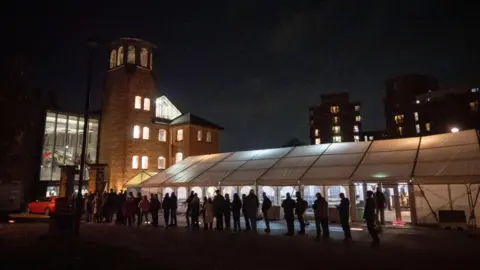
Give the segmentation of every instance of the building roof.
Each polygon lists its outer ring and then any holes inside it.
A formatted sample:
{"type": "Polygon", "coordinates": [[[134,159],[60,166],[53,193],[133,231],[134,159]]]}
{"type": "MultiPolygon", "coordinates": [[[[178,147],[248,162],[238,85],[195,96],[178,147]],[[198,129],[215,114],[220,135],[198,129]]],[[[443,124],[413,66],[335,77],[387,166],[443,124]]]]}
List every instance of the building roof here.
{"type": "Polygon", "coordinates": [[[213,128],[216,129],[223,130],[224,128],[220,126],[202,118],[195,115],[189,112],[187,112],[172,120],[170,124],[172,126],[186,124],[191,124],[196,125],[213,128]]]}
{"type": "Polygon", "coordinates": [[[141,183],[140,187],[207,186],[250,186],[257,185],[280,186],[315,185],[347,185],[354,181],[369,181],[386,183],[407,182],[413,180],[414,184],[471,183],[480,183],[480,151],[478,135],[476,129],[454,133],[449,133],[420,137],[362,142],[337,143],[222,153],[189,157],[141,183]]]}

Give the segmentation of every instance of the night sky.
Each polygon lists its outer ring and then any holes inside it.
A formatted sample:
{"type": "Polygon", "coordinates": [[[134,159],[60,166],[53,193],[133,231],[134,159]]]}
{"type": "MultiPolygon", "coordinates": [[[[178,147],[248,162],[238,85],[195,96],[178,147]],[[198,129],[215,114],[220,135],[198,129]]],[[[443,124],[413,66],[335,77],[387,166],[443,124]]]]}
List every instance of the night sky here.
{"type": "MultiPolygon", "coordinates": [[[[15,25],[13,37],[32,58],[33,83],[41,88],[56,90],[61,107],[77,110],[82,108],[85,88],[86,66],[86,40],[91,37],[104,44],[121,37],[135,37],[147,40],[159,46],[154,53],[154,70],[157,80],[159,94],[165,94],[183,112],[189,111],[225,127],[221,137],[221,151],[278,147],[294,136],[308,142],[308,106],[317,104],[321,93],[349,91],[352,100],[362,102],[364,130],[384,128],[382,100],[384,93],[384,80],[407,73],[421,73],[435,76],[445,85],[474,83],[479,74],[480,61],[478,30],[479,13],[474,1],[416,1],[378,0],[348,1],[339,0],[313,1],[239,1],[65,1],[79,4],[53,2],[48,7],[17,0],[17,8],[9,10],[9,25],[15,25]]],[[[93,107],[99,108],[99,96],[109,57],[106,49],[99,48],[95,54],[93,107]]]]}

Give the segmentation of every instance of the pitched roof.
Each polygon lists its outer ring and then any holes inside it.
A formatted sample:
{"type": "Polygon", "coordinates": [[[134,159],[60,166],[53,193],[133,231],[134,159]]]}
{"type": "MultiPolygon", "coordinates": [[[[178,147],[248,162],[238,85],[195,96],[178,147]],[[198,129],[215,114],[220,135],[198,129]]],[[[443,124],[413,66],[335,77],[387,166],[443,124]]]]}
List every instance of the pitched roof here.
{"type": "Polygon", "coordinates": [[[187,112],[172,120],[172,121],[169,126],[172,126],[184,124],[190,124],[202,126],[206,127],[210,127],[216,129],[223,130],[224,128],[216,124],[197,116],[189,112],[187,112]]]}

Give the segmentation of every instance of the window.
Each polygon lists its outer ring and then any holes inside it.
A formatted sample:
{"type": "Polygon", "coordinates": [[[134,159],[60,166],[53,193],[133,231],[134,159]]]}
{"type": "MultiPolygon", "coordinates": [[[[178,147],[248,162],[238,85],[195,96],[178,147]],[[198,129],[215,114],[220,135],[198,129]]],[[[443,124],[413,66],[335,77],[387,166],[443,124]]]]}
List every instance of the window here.
{"type": "Polygon", "coordinates": [[[339,113],[339,106],[331,106],[330,108],[330,112],[333,113],[339,113]]]}
{"type": "Polygon", "coordinates": [[[315,141],[315,143],[316,145],[321,144],[321,139],[320,138],[316,138],[315,141]]]}
{"type": "Polygon", "coordinates": [[[416,100],[416,104],[420,104],[420,100],[416,100]]]}
{"type": "Polygon", "coordinates": [[[338,124],[339,122],[339,117],[338,116],[334,116],[333,118],[333,122],[334,124],[338,124]]]}
{"type": "Polygon", "coordinates": [[[426,122],[428,123],[425,123],[425,129],[426,131],[430,131],[431,130],[431,126],[430,123],[426,122]]]}
{"type": "Polygon", "coordinates": [[[480,90],[479,88],[472,88],[471,91],[472,93],[479,92],[480,90]]]}
{"type": "Polygon", "coordinates": [[[176,141],[183,141],[183,129],[178,129],[176,133],[176,141]]]}
{"type": "Polygon", "coordinates": [[[421,125],[417,124],[415,126],[416,129],[416,133],[420,133],[420,126],[421,125]]]}
{"type": "Polygon", "coordinates": [[[116,64],[117,59],[116,56],[116,51],[114,48],[111,52],[110,59],[110,64],[109,66],[110,68],[114,68],[116,64]]]}
{"type": "Polygon", "coordinates": [[[133,138],[137,139],[140,138],[140,126],[136,125],[135,125],[133,129],[133,138]]]}
{"type": "Polygon", "coordinates": [[[138,96],[135,96],[135,109],[141,109],[142,97],[138,96]]]}
{"type": "Polygon", "coordinates": [[[479,107],[479,102],[477,101],[473,101],[475,102],[470,102],[470,108],[472,112],[477,112],[479,107]]]}
{"type": "Polygon", "coordinates": [[[165,142],[166,140],[166,130],[164,129],[160,129],[159,131],[158,140],[162,142],[165,142]]]}
{"type": "Polygon", "coordinates": [[[148,169],[148,157],[146,156],[142,156],[141,163],[142,169],[148,169]]]}
{"type": "Polygon", "coordinates": [[[368,136],[365,135],[364,137],[364,141],[368,141],[368,136]]]}
{"type": "Polygon", "coordinates": [[[124,53],[123,46],[121,46],[118,48],[117,59],[117,66],[123,65],[124,61],[124,53]]]}
{"type": "Polygon", "coordinates": [[[362,116],[358,115],[355,117],[355,121],[360,122],[361,121],[361,117],[362,116]]]}
{"type": "Polygon", "coordinates": [[[319,136],[319,130],[317,129],[315,129],[314,133],[315,135],[313,136],[319,136]]]}
{"type": "Polygon", "coordinates": [[[360,105],[355,105],[355,111],[358,112],[360,111],[360,105]]]}
{"type": "Polygon", "coordinates": [[[358,125],[354,125],[353,127],[353,131],[356,133],[360,132],[359,131],[359,126],[358,125]]]}
{"type": "Polygon", "coordinates": [[[403,127],[402,126],[398,126],[397,129],[399,133],[400,136],[403,136],[403,127]]]}
{"type": "Polygon", "coordinates": [[[135,64],[135,48],[133,46],[129,46],[128,48],[127,63],[131,64],[135,64]]]}
{"type": "Polygon", "coordinates": [[[166,167],[166,161],[164,157],[162,156],[161,155],[158,159],[158,169],[165,169],[166,167]]]}
{"type": "Polygon", "coordinates": [[[341,136],[333,136],[333,142],[336,143],[340,143],[342,141],[341,136]]]}
{"type": "Polygon", "coordinates": [[[358,139],[360,139],[358,135],[354,135],[354,142],[359,142],[360,140],[358,139]]]}
{"type": "Polygon", "coordinates": [[[396,124],[402,124],[404,121],[404,115],[402,114],[400,115],[395,115],[394,118],[396,124]]]}
{"type": "Polygon", "coordinates": [[[197,130],[197,141],[202,141],[202,131],[201,130],[197,130]]]}
{"type": "Polygon", "coordinates": [[[373,141],[375,139],[373,138],[375,137],[371,136],[369,137],[370,141],[373,141]]]}
{"type": "Polygon", "coordinates": [[[414,117],[415,121],[419,121],[419,117],[418,112],[414,112],[414,117]]]}
{"type": "Polygon", "coordinates": [[[143,103],[144,107],[145,112],[146,111],[150,111],[150,99],[148,98],[144,98],[144,105],[143,103]]]}
{"type": "Polygon", "coordinates": [[[140,52],[140,65],[143,67],[147,67],[148,57],[148,50],[146,48],[142,48],[140,52]]]}
{"type": "Polygon", "coordinates": [[[183,153],[179,152],[178,151],[175,155],[175,163],[177,163],[183,160],[183,153]]]}
{"type": "Polygon", "coordinates": [[[211,132],[209,131],[207,131],[206,134],[206,140],[207,142],[211,142],[212,140],[211,132]]]}
{"type": "Polygon", "coordinates": [[[143,127],[143,132],[142,137],[144,140],[148,140],[149,138],[149,128],[147,127],[143,127]]]}
{"type": "Polygon", "coordinates": [[[133,156],[132,159],[132,169],[138,169],[139,163],[139,156],[133,156]]]}
{"type": "Polygon", "coordinates": [[[332,126],[332,129],[333,133],[340,133],[340,126],[332,126]]]}

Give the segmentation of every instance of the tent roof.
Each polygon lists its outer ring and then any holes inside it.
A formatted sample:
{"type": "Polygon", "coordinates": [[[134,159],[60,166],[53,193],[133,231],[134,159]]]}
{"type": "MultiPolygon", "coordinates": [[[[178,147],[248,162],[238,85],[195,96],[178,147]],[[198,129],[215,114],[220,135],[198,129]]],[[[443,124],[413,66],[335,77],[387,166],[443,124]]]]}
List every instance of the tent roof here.
{"type": "Polygon", "coordinates": [[[413,178],[421,182],[440,182],[457,177],[463,181],[480,181],[480,149],[476,130],[468,130],[454,133],[402,139],[380,140],[371,142],[339,143],[257,150],[223,153],[189,157],[142,183],[141,187],[176,186],[244,186],[256,183],[260,185],[282,186],[302,184],[306,185],[345,184],[352,180],[357,181],[408,181],[413,178]]]}
{"type": "Polygon", "coordinates": [[[125,187],[136,187],[146,180],[157,174],[157,172],[150,172],[142,171],[136,175],[124,184],[125,187]]]}

